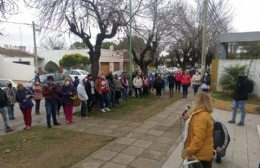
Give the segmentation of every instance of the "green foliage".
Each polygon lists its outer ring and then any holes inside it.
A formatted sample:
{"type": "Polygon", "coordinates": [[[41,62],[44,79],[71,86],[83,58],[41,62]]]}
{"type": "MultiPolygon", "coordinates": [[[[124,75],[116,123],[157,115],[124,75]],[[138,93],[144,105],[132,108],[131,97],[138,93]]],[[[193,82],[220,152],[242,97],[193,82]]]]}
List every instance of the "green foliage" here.
{"type": "Polygon", "coordinates": [[[44,69],[46,70],[44,71],[47,71],[49,73],[53,73],[57,71],[59,66],[54,62],[53,61],[49,61],[46,65],[44,69]]]}
{"type": "Polygon", "coordinates": [[[240,54],[242,59],[259,59],[260,57],[260,42],[249,42],[247,43],[242,43],[241,46],[241,52],[240,54]]]}
{"type": "Polygon", "coordinates": [[[225,68],[223,73],[220,79],[220,83],[223,87],[223,90],[228,91],[233,91],[236,86],[237,76],[240,74],[246,74],[247,67],[246,65],[242,66],[238,65],[233,65],[235,66],[230,66],[225,68]]]}
{"type": "Polygon", "coordinates": [[[117,44],[113,42],[103,42],[101,46],[102,49],[110,49],[110,46],[113,46],[115,51],[116,49],[117,51],[117,44]]]}
{"type": "MultiPolygon", "coordinates": [[[[145,47],[145,41],[141,38],[137,36],[133,36],[132,41],[133,47],[137,53],[140,53],[145,47]]],[[[128,38],[124,38],[124,39],[120,41],[118,45],[118,49],[129,49],[129,40],[128,38]]]]}
{"type": "Polygon", "coordinates": [[[64,55],[62,59],[59,62],[60,66],[67,68],[76,67],[89,65],[90,63],[90,62],[89,58],[80,54],[68,54],[64,55]]]}

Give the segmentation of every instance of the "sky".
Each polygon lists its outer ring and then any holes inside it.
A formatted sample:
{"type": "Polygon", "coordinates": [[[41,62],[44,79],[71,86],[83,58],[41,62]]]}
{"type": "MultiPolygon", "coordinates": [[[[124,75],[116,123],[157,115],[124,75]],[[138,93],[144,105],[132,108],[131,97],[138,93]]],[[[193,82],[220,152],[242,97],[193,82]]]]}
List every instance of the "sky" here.
{"type": "MultiPolygon", "coordinates": [[[[260,31],[260,13],[258,8],[260,7],[260,0],[229,0],[229,4],[231,5],[234,10],[234,16],[232,24],[233,28],[235,32],[241,32],[260,31]]],[[[1,23],[0,30],[4,35],[0,37],[0,47],[4,47],[5,44],[15,46],[19,46],[21,45],[26,46],[29,51],[32,51],[33,47],[33,34],[31,25],[22,25],[6,23],[1,23]]],[[[29,10],[22,6],[20,10],[19,14],[15,15],[8,19],[8,21],[13,22],[19,22],[31,24],[32,22],[37,20],[35,14],[33,10],[29,10]]],[[[66,41],[67,45],[68,46],[78,39],[72,35],[62,33],[61,36],[56,35],[56,38],[66,41]]],[[[41,41],[45,35],[40,32],[36,32],[36,36],[37,46],[39,46],[41,41]]]]}

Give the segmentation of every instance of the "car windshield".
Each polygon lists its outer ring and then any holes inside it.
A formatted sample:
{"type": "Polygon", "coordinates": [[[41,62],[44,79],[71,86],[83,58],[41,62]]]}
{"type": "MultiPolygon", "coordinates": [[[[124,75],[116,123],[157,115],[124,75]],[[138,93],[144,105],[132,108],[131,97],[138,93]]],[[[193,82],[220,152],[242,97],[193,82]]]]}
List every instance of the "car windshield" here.
{"type": "Polygon", "coordinates": [[[83,75],[88,75],[88,72],[84,71],[78,71],[83,75]]]}

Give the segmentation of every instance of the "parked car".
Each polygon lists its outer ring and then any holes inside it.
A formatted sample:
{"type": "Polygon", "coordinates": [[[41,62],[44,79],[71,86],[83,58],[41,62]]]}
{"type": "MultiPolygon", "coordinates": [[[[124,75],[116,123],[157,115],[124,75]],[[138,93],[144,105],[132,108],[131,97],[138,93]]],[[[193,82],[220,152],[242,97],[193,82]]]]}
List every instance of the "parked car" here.
{"type": "Polygon", "coordinates": [[[73,81],[74,81],[76,75],[79,79],[80,80],[82,80],[90,73],[84,70],[76,69],[73,70],[69,70],[65,72],[64,71],[64,75],[70,76],[73,81]]]}
{"type": "Polygon", "coordinates": [[[128,75],[129,74],[128,71],[123,70],[120,70],[112,72],[113,76],[116,75],[118,75],[118,78],[121,79],[121,76],[124,74],[128,75]]]}
{"type": "Polygon", "coordinates": [[[176,67],[168,67],[167,70],[168,73],[176,73],[179,69],[176,67]]]}
{"type": "MultiPolygon", "coordinates": [[[[66,76],[67,77],[71,78],[70,76],[62,74],[56,73],[52,74],[45,74],[38,76],[40,77],[40,81],[42,85],[46,84],[47,78],[47,76],[53,76],[54,80],[54,83],[59,84],[63,83],[63,82],[66,76]]],[[[28,82],[25,86],[27,88],[31,88],[33,84],[35,81],[34,77],[33,79],[28,82]]]]}
{"type": "Polygon", "coordinates": [[[12,83],[12,86],[16,88],[17,86],[17,84],[13,81],[9,79],[0,79],[0,87],[1,89],[5,89],[6,88],[8,83],[12,83]]]}

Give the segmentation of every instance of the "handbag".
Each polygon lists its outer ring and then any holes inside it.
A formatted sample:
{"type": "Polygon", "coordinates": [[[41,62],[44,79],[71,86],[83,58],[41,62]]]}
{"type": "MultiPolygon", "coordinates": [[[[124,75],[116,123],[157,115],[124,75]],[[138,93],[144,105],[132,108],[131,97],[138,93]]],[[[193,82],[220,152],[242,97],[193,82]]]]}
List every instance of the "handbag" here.
{"type": "Polygon", "coordinates": [[[195,159],[194,160],[190,160],[190,162],[186,157],[182,164],[183,168],[205,168],[203,166],[198,159],[194,156],[191,156],[195,159]]]}
{"type": "Polygon", "coordinates": [[[73,97],[75,98],[71,98],[73,103],[73,107],[77,107],[80,106],[81,102],[79,98],[76,96],[73,97]]]}

